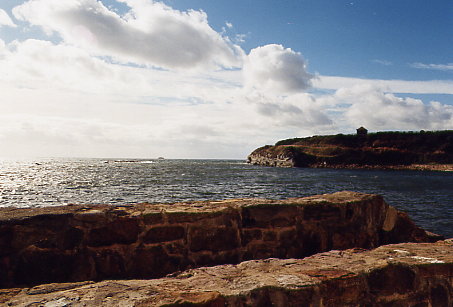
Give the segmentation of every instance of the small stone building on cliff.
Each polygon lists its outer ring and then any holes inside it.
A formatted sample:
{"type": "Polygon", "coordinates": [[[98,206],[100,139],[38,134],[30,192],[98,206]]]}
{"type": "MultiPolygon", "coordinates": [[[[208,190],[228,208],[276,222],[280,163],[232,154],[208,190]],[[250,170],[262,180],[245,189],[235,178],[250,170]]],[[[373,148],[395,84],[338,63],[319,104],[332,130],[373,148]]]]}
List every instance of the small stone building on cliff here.
{"type": "Polygon", "coordinates": [[[362,127],[361,127],[357,129],[356,129],[358,137],[359,136],[367,136],[368,130],[366,128],[362,127]]]}

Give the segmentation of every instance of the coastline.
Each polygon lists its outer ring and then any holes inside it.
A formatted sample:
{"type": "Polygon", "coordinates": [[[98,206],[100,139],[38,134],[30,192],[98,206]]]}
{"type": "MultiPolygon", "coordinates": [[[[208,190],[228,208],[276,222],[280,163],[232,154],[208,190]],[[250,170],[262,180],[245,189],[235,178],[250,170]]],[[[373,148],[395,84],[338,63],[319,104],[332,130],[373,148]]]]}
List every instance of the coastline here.
{"type": "Polygon", "coordinates": [[[315,165],[308,166],[308,168],[320,168],[343,169],[356,169],[379,170],[404,170],[427,171],[434,171],[449,172],[453,172],[453,164],[422,164],[400,165],[365,165],[353,164],[335,165],[331,165],[317,164],[315,165]]]}
{"type": "Polygon", "coordinates": [[[247,157],[248,163],[261,165],[281,167],[341,168],[358,169],[385,169],[408,170],[449,171],[453,171],[453,131],[407,132],[380,132],[368,134],[365,128],[361,127],[355,135],[345,135],[341,134],[289,139],[279,141],[273,145],[266,145],[256,149],[247,157]]]}

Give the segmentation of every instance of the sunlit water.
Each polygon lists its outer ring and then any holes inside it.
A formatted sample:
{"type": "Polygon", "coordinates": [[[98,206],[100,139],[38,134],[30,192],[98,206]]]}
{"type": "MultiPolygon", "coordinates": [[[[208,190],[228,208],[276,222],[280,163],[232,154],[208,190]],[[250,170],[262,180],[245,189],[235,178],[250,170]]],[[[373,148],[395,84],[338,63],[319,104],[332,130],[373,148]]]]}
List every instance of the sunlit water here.
{"type": "Polygon", "coordinates": [[[255,197],[276,199],[305,196],[346,190],[382,194],[388,203],[407,212],[416,223],[426,229],[453,238],[453,173],[443,172],[410,171],[348,170],[285,168],[273,168],[248,165],[242,161],[220,160],[135,160],[135,162],[92,159],[42,159],[22,161],[0,160],[0,207],[10,206],[23,207],[48,206],[72,203],[83,204],[93,204],[97,203],[118,204],[145,202],[174,202],[192,200],[218,200],[230,198],[246,198],[255,197]]]}

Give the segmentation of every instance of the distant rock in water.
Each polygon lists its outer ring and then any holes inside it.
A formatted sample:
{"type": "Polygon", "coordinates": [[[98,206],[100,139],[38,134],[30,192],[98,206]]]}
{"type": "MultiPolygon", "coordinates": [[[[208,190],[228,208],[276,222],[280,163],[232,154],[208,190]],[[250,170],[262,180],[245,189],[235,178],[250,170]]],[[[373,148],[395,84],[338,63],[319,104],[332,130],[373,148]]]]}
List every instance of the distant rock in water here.
{"type": "Polygon", "coordinates": [[[453,130],[441,131],[400,132],[389,132],[367,133],[362,126],[356,135],[345,135],[341,134],[281,140],[274,145],[267,145],[254,150],[248,157],[248,163],[267,166],[286,167],[306,167],[355,168],[385,168],[453,170],[453,130]]]}

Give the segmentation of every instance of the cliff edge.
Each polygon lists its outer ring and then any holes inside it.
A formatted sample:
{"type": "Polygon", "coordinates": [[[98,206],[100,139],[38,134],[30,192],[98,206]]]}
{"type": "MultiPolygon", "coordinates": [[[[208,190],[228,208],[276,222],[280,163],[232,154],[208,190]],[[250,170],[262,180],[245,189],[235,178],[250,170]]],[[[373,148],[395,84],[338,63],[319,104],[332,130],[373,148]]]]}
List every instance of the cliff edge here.
{"type": "Polygon", "coordinates": [[[258,165],[284,167],[320,167],[343,168],[386,168],[409,169],[453,170],[453,130],[448,131],[390,132],[366,133],[354,135],[342,135],[344,134],[289,139],[280,141],[273,145],[267,145],[254,150],[247,158],[249,163],[258,165]]]}

